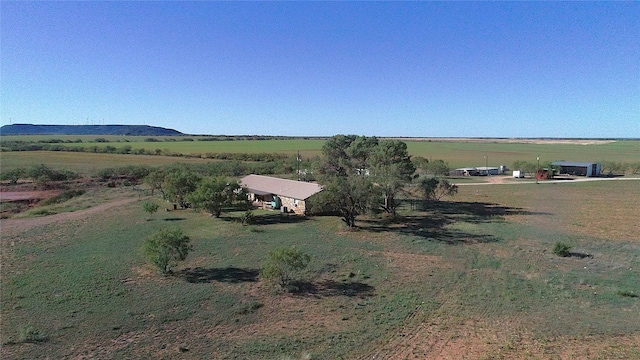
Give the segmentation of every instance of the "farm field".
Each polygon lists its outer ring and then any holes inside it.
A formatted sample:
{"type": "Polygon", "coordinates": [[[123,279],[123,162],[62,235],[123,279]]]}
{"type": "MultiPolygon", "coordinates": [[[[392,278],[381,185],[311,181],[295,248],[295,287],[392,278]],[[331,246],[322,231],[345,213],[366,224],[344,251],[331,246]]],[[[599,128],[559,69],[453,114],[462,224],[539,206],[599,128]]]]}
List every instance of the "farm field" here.
{"type": "MultiPolygon", "coordinates": [[[[453,167],[484,166],[487,162],[489,166],[510,165],[516,160],[527,161],[536,161],[536,156],[540,156],[542,162],[563,160],[570,161],[595,161],[640,162],[640,141],[632,140],[568,143],[562,140],[539,143],[524,141],[520,143],[487,139],[486,141],[426,141],[406,140],[409,152],[413,156],[420,156],[433,160],[440,159],[446,161],[453,167]]],[[[95,136],[80,143],[71,143],[59,144],[68,147],[93,146],[102,147],[111,146],[117,148],[128,146],[133,150],[144,149],[148,151],[159,150],[179,154],[200,156],[209,153],[282,153],[294,155],[299,151],[302,156],[307,158],[320,154],[324,140],[312,139],[278,140],[191,141],[169,141],[145,142],[144,138],[129,137],[126,142],[92,142],[95,136]]],[[[2,166],[10,166],[20,160],[12,160],[16,152],[3,152],[2,157],[2,166]]],[[[39,156],[47,157],[56,155],[39,153],[39,156]]],[[[9,136],[2,139],[7,140],[21,137],[9,136]]],[[[79,137],[70,136],[67,140],[72,141],[79,137]]],[[[45,141],[51,138],[43,137],[45,141]]],[[[23,137],[29,139],[34,137],[23,137]]]]}
{"type": "Polygon", "coordinates": [[[124,154],[107,154],[85,153],[50,151],[20,151],[1,153],[0,164],[3,170],[13,169],[21,167],[26,168],[34,165],[45,164],[53,169],[60,170],[70,170],[88,176],[95,176],[101,169],[132,165],[139,165],[143,164],[151,166],[160,166],[174,164],[178,162],[189,164],[205,163],[215,161],[211,159],[189,158],[179,158],[167,156],[138,155],[124,154]]]}
{"type": "Polygon", "coordinates": [[[461,187],[452,201],[433,202],[424,211],[402,207],[397,223],[380,216],[359,217],[358,231],[347,231],[337,217],[289,217],[273,212],[256,212],[256,224],[244,226],[236,220],[241,213],[225,213],[220,220],[191,210],[161,211],[148,221],[141,204],[147,199],[127,188],[101,189],[75,201],[95,200],[93,208],[43,217],[1,220],[2,352],[2,359],[46,358],[333,359],[391,359],[640,358],[640,275],[639,180],[552,184],[514,184],[461,187]],[[179,225],[191,238],[195,251],[166,278],[144,263],[140,249],[144,237],[167,225],[179,225]],[[297,293],[278,293],[259,279],[259,268],[269,250],[295,245],[312,257],[297,293]],[[553,255],[552,248],[558,240],[572,245],[571,256],[564,258],[553,255]],[[33,342],[19,341],[30,335],[33,342]]]}

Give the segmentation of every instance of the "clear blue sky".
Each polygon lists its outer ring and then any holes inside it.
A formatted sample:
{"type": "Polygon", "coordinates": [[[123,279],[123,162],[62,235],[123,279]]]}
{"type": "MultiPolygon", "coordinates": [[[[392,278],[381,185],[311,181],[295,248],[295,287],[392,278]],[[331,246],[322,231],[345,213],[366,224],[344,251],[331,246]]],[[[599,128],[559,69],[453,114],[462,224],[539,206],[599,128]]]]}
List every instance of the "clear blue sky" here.
{"type": "Polygon", "coordinates": [[[247,134],[323,136],[341,133],[382,136],[465,137],[640,137],[640,2],[164,2],[0,2],[0,125],[15,123],[58,124],[145,124],[172,128],[190,134],[247,134]]]}

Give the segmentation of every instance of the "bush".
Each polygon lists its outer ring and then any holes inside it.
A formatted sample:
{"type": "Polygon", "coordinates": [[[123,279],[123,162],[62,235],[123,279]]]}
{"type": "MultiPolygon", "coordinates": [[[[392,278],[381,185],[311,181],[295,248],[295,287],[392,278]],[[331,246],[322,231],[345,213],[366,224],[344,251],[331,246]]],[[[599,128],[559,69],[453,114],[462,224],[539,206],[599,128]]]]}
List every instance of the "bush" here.
{"type": "Polygon", "coordinates": [[[570,253],[571,246],[561,242],[557,242],[554,246],[553,251],[554,254],[561,257],[567,257],[571,254],[570,253]]]}
{"type": "Polygon", "coordinates": [[[30,325],[19,329],[18,334],[18,343],[30,343],[45,342],[49,339],[47,335],[43,332],[35,329],[30,325]]]}
{"type": "Polygon", "coordinates": [[[172,228],[163,228],[145,240],[143,247],[143,252],[148,261],[155,265],[161,273],[166,274],[171,271],[171,267],[175,266],[177,262],[185,260],[188,254],[192,249],[189,237],[183,234],[183,231],[177,227],[172,228]]]}
{"type": "Polygon", "coordinates": [[[62,203],[67,201],[74,197],[79,196],[84,194],[86,192],[83,190],[67,190],[58,195],[45,200],[40,204],[43,206],[50,205],[62,203]]]}
{"type": "Polygon", "coordinates": [[[261,277],[269,281],[276,282],[283,288],[287,289],[296,276],[296,273],[306,268],[310,260],[310,256],[295,247],[289,248],[282,248],[274,250],[269,253],[267,262],[262,268],[260,274],[261,277]]]}
{"type": "Polygon", "coordinates": [[[144,203],[143,204],[143,208],[145,212],[149,214],[149,220],[153,214],[158,211],[159,205],[156,203],[152,201],[148,201],[144,203]]]}
{"type": "Polygon", "coordinates": [[[636,298],[639,296],[631,291],[623,290],[619,290],[615,293],[618,295],[624,297],[636,298]]]}
{"type": "Polygon", "coordinates": [[[252,224],[255,220],[255,216],[251,210],[246,210],[246,211],[240,218],[242,224],[244,225],[248,225],[252,224]]]}

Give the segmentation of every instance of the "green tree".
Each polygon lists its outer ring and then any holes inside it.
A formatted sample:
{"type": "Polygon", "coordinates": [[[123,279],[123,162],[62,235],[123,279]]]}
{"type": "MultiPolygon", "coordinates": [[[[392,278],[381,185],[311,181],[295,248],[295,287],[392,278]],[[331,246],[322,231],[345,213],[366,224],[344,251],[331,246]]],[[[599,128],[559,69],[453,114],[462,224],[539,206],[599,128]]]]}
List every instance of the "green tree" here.
{"type": "Polygon", "coordinates": [[[260,276],[266,280],[275,282],[283,288],[287,288],[296,277],[297,274],[307,266],[310,261],[310,256],[295,247],[289,248],[282,248],[271,251],[267,255],[267,261],[261,269],[260,276]]]}
{"type": "Polygon", "coordinates": [[[427,174],[431,174],[435,177],[440,176],[448,176],[450,172],[450,168],[448,163],[442,160],[437,159],[431,162],[426,163],[424,169],[427,174]]]}
{"type": "Polygon", "coordinates": [[[440,200],[444,196],[452,196],[456,194],[458,190],[457,185],[451,184],[448,180],[435,177],[429,177],[421,180],[419,184],[419,188],[423,195],[423,199],[426,201],[436,201],[440,200]]]}
{"type": "Polygon", "coordinates": [[[79,175],[73,172],[68,170],[64,171],[60,171],[54,170],[43,164],[34,165],[26,170],[26,177],[33,179],[34,183],[41,185],[46,187],[47,183],[51,181],[63,181],[68,180],[75,179],[79,177],[79,175]]]}
{"type": "Polygon", "coordinates": [[[152,215],[156,212],[158,211],[159,205],[156,203],[152,201],[145,201],[147,202],[143,203],[143,208],[145,212],[149,214],[149,219],[151,219],[152,215]]]}
{"type": "Polygon", "coordinates": [[[555,254],[558,256],[563,257],[567,257],[571,255],[570,251],[572,247],[569,245],[565,243],[560,242],[556,242],[554,245],[553,252],[555,254]]]}
{"type": "Polygon", "coordinates": [[[170,272],[172,267],[176,265],[178,261],[184,261],[192,248],[189,237],[183,234],[183,231],[177,227],[172,228],[163,228],[146,239],[143,245],[143,252],[147,260],[152,264],[157,267],[161,273],[166,274],[170,272]]]}
{"type": "Polygon", "coordinates": [[[26,169],[24,168],[16,168],[6,171],[2,172],[0,180],[4,181],[8,180],[11,185],[13,185],[17,184],[19,179],[25,177],[27,173],[26,169]]]}
{"type": "Polygon", "coordinates": [[[218,177],[207,177],[202,179],[195,190],[187,196],[187,200],[191,202],[195,208],[207,210],[216,217],[220,217],[222,210],[226,207],[230,206],[237,201],[246,201],[246,192],[241,186],[237,180],[231,180],[224,177],[220,176],[218,177]]]}
{"type": "Polygon", "coordinates": [[[519,170],[523,172],[525,174],[534,174],[536,171],[537,167],[537,163],[535,162],[530,162],[517,160],[513,162],[512,166],[513,170],[519,170]]]}
{"type": "Polygon", "coordinates": [[[376,186],[381,190],[383,197],[383,201],[382,208],[387,212],[396,215],[397,204],[396,201],[396,195],[408,184],[412,181],[415,171],[415,167],[408,152],[406,143],[398,140],[382,140],[373,150],[368,160],[371,175],[376,186]]]}
{"type": "Polygon", "coordinates": [[[367,212],[379,203],[379,197],[378,188],[374,187],[370,177],[363,175],[358,176],[335,177],[325,181],[323,191],[319,194],[318,199],[328,207],[334,211],[340,213],[342,219],[349,228],[354,228],[356,217],[367,212]]]}
{"type": "Polygon", "coordinates": [[[151,194],[153,197],[155,190],[159,191],[163,199],[167,199],[166,195],[163,188],[164,181],[166,173],[163,169],[157,169],[152,171],[144,178],[144,182],[151,188],[151,194]]]}
{"type": "Polygon", "coordinates": [[[373,187],[373,179],[370,175],[370,171],[367,167],[368,160],[378,142],[375,138],[358,137],[353,135],[336,135],[327,140],[323,146],[322,151],[323,156],[319,163],[318,170],[318,181],[324,188],[318,197],[319,201],[327,208],[340,213],[345,223],[351,228],[355,227],[355,218],[375,206],[377,202],[375,196],[378,189],[373,187]]]}
{"type": "Polygon", "coordinates": [[[188,194],[196,190],[200,179],[200,175],[192,171],[183,165],[179,165],[179,166],[169,169],[165,175],[163,185],[164,192],[168,199],[177,203],[182,207],[186,206],[185,200],[188,194]]]}

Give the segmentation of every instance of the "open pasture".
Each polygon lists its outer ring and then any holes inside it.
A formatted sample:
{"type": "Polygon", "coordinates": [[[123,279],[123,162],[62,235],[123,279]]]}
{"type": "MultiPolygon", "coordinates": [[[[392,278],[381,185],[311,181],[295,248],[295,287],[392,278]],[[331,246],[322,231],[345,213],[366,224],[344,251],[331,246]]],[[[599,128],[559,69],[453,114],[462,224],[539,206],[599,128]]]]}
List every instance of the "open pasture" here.
{"type": "MultiPolygon", "coordinates": [[[[411,156],[421,156],[431,160],[441,159],[448,162],[451,167],[511,165],[516,160],[535,162],[538,154],[542,162],[563,160],[570,161],[591,161],[640,162],[640,141],[634,140],[617,141],[592,144],[569,144],[560,141],[541,144],[537,143],[515,143],[503,141],[487,141],[406,141],[411,156]]],[[[113,142],[105,143],[87,142],[61,145],[68,146],[96,146],[100,147],[111,146],[117,148],[130,146],[132,150],[143,149],[150,151],[158,149],[164,152],[188,155],[214,153],[282,153],[294,155],[299,151],[304,158],[320,155],[324,140],[311,139],[281,140],[188,141],[171,141],[145,142],[143,138],[139,137],[128,142],[113,142]]],[[[67,162],[71,168],[89,162],[95,167],[112,167],[114,163],[133,164],[137,161],[151,165],[172,163],[178,160],[174,157],[138,155],[95,154],[54,152],[3,152],[0,159],[3,169],[10,169],[21,164],[32,163],[60,164],[61,168],[67,162]]],[[[179,161],[196,162],[201,160],[190,158],[180,158],[179,161]]]]}
{"type": "Polygon", "coordinates": [[[34,165],[45,164],[49,167],[56,170],[70,170],[86,176],[95,176],[99,171],[104,169],[132,165],[138,165],[159,166],[173,164],[178,162],[190,164],[211,162],[218,160],[195,158],[181,158],[165,156],[142,155],[120,154],[103,154],[75,152],[49,151],[17,151],[13,152],[6,152],[1,154],[0,165],[3,171],[20,167],[27,168],[34,165]]]}
{"type": "Polygon", "coordinates": [[[336,217],[288,217],[272,212],[256,212],[257,222],[246,227],[235,221],[241,214],[229,213],[218,219],[189,210],[157,213],[149,222],[136,195],[123,193],[116,203],[110,195],[96,212],[84,211],[41,218],[2,220],[2,358],[213,358],[275,359],[284,358],[332,359],[519,358],[640,358],[640,241],[637,227],[639,190],[638,181],[605,181],[588,183],[463,186],[453,201],[433,203],[423,211],[403,207],[399,222],[377,216],[361,217],[356,232],[347,231],[336,217]],[[162,277],[144,263],[140,250],[143,238],[169,224],[181,226],[191,238],[195,249],[170,277],[162,277]],[[260,280],[259,268],[268,251],[294,245],[313,257],[297,293],[277,293],[260,280]],[[559,258],[550,251],[557,240],[573,245],[571,257],[559,258]]]}

